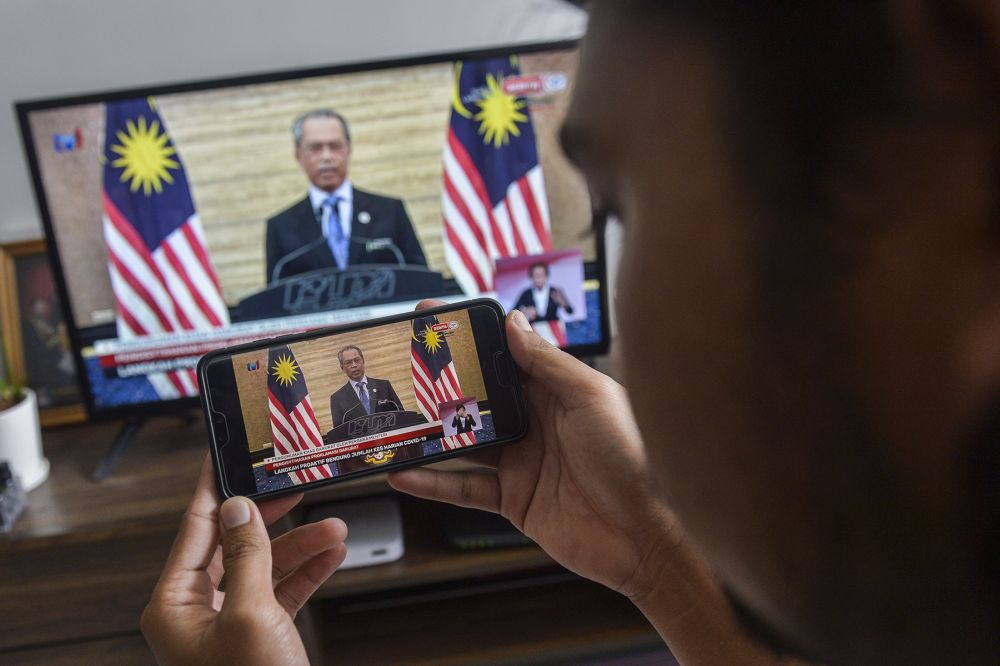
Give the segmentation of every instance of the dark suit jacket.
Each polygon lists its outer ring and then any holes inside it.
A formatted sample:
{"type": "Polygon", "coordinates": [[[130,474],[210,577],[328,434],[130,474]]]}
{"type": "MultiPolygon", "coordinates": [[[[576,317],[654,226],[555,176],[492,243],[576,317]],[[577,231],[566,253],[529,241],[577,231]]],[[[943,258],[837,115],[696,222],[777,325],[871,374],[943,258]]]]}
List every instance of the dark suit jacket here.
{"type": "Polygon", "coordinates": [[[456,428],[456,432],[460,434],[470,432],[477,426],[477,424],[471,414],[468,414],[463,418],[457,415],[453,419],[452,426],[456,428]]]}
{"type": "MultiPolygon", "coordinates": [[[[364,408],[352,384],[348,382],[330,396],[330,408],[334,427],[338,426],[347,421],[366,415],[364,408]]],[[[367,385],[372,413],[395,411],[400,411],[404,409],[403,404],[395,392],[390,382],[386,380],[367,377],[367,385]]]]}
{"type": "MultiPolygon", "coordinates": [[[[554,321],[558,320],[558,310],[561,306],[556,303],[552,296],[553,292],[559,291],[563,296],[563,299],[566,303],[565,311],[569,314],[573,314],[573,308],[564,292],[557,287],[550,286],[550,293],[546,312],[542,313],[536,313],[536,317],[528,320],[531,322],[540,321],[554,321]]],[[[522,293],[515,304],[514,309],[520,309],[523,307],[534,307],[534,301],[531,287],[522,293]]]]}
{"type": "MultiPolygon", "coordinates": [[[[427,262],[402,200],[373,194],[354,187],[353,192],[351,240],[349,246],[348,265],[377,264],[398,264],[394,253],[385,249],[368,252],[362,239],[368,240],[389,238],[397,245],[407,265],[426,266],[427,262]],[[368,214],[369,223],[361,223],[358,216],[363,212],[368,214]]],[[[312,207],[311,200],[307,197],[267,221],[266,240],[266,281],[271,283],[275,265],[285,257],[310,244],[310,249],[285,263],[278,279],[319,269],[337,268],[329,245],[322,238],[321,225],[312,207]]]]}

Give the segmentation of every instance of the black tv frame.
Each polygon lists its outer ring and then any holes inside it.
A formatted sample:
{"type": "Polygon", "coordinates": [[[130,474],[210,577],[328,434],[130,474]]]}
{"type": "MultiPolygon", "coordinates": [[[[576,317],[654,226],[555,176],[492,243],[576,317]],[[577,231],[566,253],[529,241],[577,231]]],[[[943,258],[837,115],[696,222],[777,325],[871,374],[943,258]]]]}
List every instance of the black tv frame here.
{"type": "MultiPolygon", "coordinates": [[[[71,342],[77,376],[89,420],[95,421],[122,418],[168,416],[199,408],[199,397],[180,398],[100,408],[96,406],[82,352],[81,334],[74,319],[59,247],[48,207],[28,117],[33,112],[71,106],[267,83],[341,74],[500,56],[572,49],[579,46],[579,39],[556,41],[506,45],[477,50],[443,52],[389,59],[350,62],[336,65],[253,73],[239,76],[214,78],[123,89],[118,89],[60,97],[32,99],[14,103],[20,131],[22,145],[29,168],[34,196],[43,225],[53,272],[71,342]]],[[[568,347],[564,350],[578,357],[590,357],[607,353],[610,342],[610,313],[608,307],[608,293],[605,239],[603,233],[594,233],[598,259],[585,267],[588,274],[598,279],[601,314],[601,343],[568,347]]]]}

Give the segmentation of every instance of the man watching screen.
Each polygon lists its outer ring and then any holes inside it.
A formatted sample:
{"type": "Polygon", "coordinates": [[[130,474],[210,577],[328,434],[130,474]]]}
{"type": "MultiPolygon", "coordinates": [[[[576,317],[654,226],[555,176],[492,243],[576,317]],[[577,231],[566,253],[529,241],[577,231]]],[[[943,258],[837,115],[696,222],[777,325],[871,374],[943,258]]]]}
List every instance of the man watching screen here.
{"type": "Polygon", "coordinates": [[[268,220],[266,234],[266,278],[269,283],[298,274],[324,269],[338,269],[367,264],[426,266],[426,259],[402,200],[370,193],[355,187],[348,176],[352,148],[349,127],[343,116],[333,110],[321,109],[306,113],[296,118],[292,127],[295,144],[295,158],[310,182],[307,197],[268,220]]]}
{"type": "Polygon", "coordinates": [[[402,405],[390,382],[386,380],[367,377],[364,357],[361,348],[351,345],[339,351],[337,356],[341,369],[349,380],[343,386],[330,396],[330,405],[333,424],[336,427],[349,420],[377,412],[394,411],[402,410],[402,405]]]}
{"type": "MultiPolygon", "coordinates": [[[[1000,652],[1000,14],[996,0],[856,0],[780,3],[745,0],[594,0],[581,53],[579,73],[562,133],[564,150],[586,176],[598,218],[619,217],[625,235],[616,296],[624,387],[540,339],[518,309],[509,314],[506,331],[512,354],[524,374],[532,427],[520,443],[472,455],[475,470],[410,469],[388,475],[391,486],[411,494],[502,514],[566,568],[625,595],[642,611],[682,664],[764,664],[803,658],[826,664],[999,664],[1000,652]]],[[[146,634],[159,656],[181,663],[192,637],[225,658],[222,620],[185,632],[220,594],[205,572],[225,570],[231,618],[266,616],[235,637],[271,626],[266,644],[295,632],[285,608],[301,606],[317,585],[304,588],[291,605],[272,589],[265,518],[286,507],[229,499],[214,520],[210,465],[205,468],[189,516],[211,515],[198,539],[181,534],[149,608],[146,634]],[[231,590],[265,579],[252,594],[230,601],[231,590]],[[252,561],[259,576],[238,575],[252,561]]],[[[339,525],[323,529],[327,553],[338,553],[339,525]]],[[[301,664],[305,660],[301,640],[288,640],[301,664]]],[[[316,580],[333,572],[338,555],[333,555],[316,580]]]]}

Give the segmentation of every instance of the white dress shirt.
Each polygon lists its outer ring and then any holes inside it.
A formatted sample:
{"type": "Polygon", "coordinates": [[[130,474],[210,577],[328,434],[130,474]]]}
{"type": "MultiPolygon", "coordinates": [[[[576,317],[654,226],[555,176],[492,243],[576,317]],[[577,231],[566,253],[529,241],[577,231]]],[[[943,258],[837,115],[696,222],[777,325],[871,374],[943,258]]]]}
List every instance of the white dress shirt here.
{"type": "Polygon", "coordinates": [[[547,312],[550,294],[550,286],[546,284],[541,288],[532,287],[532,296],[536,310],[536,317],[543,318],[547,312]]]}

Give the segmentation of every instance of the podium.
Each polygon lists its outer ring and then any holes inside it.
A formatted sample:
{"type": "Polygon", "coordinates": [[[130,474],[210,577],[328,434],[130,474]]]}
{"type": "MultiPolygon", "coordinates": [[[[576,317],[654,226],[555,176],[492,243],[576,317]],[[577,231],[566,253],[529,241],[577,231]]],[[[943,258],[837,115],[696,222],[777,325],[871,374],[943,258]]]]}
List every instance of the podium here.
{"type": "Polygon", "coordinates": [[[446,279],[440,274],[421,266],[400,266],[379,264],[352,266],[342,269],[332,268],[313,271],[284,278],[241,300],[231,313],[234,322],[289,316],[420,299],[453,295],[462,293],[454,280],[446,279]]]}
{"type": "MultiPolygon", "coordinates": [[[[427,423],[426,418],[419,412],[401,411],[385,411],[368,414],[352,419],[331,429],[323,437],[324,444],[333,444],[368,435],[375,434],[427,423]]],[[[340,475],[374,467],[375,463],[366,463],[364,453],[360,452],[358,456],[337,462],[340,475]]],[[[423,443],[416,443],[392,449],[392,462],[414,459],[423,456],[423,443]]]]}

